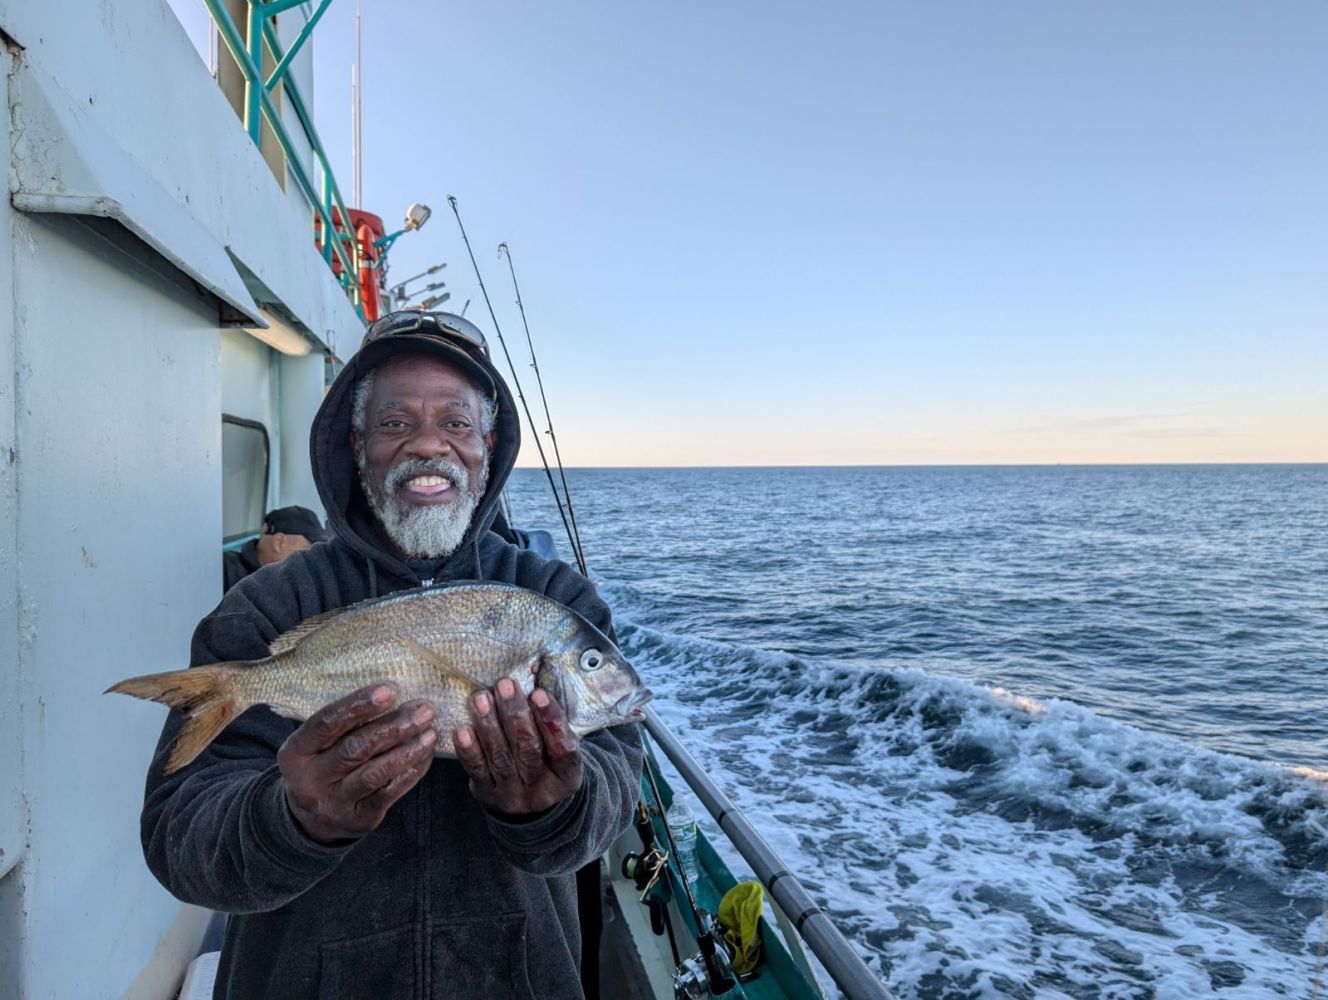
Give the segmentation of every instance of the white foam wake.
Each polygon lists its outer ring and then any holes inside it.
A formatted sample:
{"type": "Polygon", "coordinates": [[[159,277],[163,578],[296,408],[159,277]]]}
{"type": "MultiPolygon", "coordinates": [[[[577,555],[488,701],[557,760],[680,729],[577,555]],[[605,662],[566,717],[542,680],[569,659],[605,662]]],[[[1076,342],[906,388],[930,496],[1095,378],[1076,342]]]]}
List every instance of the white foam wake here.
{"type": "Polygon", "coordinates": [[[1321,777],[1205,750],[1108,720],[1067,701],[1042,702],[913,669],[866,668],[807,662],[779,653],[672,635],[620,624],[623,647],[657,695],[656,708],[815,893],[875,968],[903,995],[1008,996],[1299,996],[1309,992],[1328,854],[1328,800],[1321,777]]]}

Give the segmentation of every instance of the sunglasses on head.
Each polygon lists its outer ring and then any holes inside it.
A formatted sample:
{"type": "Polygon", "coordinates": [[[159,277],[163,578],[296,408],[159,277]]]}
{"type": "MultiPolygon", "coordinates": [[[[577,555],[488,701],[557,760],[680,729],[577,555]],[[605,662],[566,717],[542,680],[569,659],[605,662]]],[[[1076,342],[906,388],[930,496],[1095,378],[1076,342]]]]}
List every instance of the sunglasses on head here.
{"type": "Polygon", "coordinates": [[[372,323],[367,329],[361,344],[361,348],[376,340],[391,336],[407,334],[432,337],[441,341],[465,347],[479,348],[487,358],[489,354],[487,342],[483,334],[474,324],[455,314],[408,309],[387,314],[372,323]]]}

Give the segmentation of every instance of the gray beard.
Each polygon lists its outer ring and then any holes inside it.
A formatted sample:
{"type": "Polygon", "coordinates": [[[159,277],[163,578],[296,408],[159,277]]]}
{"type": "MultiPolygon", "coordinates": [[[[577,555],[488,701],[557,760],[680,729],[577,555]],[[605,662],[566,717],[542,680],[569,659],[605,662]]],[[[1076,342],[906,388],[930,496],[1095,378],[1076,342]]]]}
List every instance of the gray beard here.
{"type": "Polygon", "coordinates": [[[404,553],[415,558],[440,558],[452,555],[463,541],[478,503],[486,488],[488,476],[488,457],[487,452],[477,482],[472,485],[468,471],[460,463],[445,458],[405,460],[390,470],[386,476],[382,493],[375,490],[369,482],[363,455],[358,463],[362,488],[372,511],[390,540],[404,553]],[[404,482],[419,475],[438,475],[449,479],[460,495],[458,502],[439,506],[408,507],[395,500],[394,491],[404,482]]]}

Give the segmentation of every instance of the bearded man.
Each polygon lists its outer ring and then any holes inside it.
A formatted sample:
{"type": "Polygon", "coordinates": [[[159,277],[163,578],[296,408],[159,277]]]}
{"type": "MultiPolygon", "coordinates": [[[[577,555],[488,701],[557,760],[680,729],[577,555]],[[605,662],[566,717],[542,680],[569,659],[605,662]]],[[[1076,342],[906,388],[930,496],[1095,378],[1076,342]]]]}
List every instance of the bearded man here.
{"type": "MultiPolygon", "coordinates": [[[[397,702],[396,690],[385,684],[355,692],[298,725],[261,706],[240,715],[192,764],[168,776],[162,771],[183,717],[170,713],[149,772],[141,829],[145,856],[156,877],[179,899],[230,914],[214,996],[220,998],[580,998],[576,870],[596,859],[629,824],[639,788],[642,751],[636,727],[616,727],[576,740],[555,700],[540,690],[528,699],[507,680],[473,698],[470,723],[453,733],[460,760],[434,759],[433,705],[397,702]]],[[[562,562],[545,560],[490,531],[520,441],[512,395],[488,359],[479,330],[459,316],[413,312],[391,314],[371,326],[361,349],[334,382],[310,430],[313,471],[333,536],[237,584],[194,632],[191,664],[262,658],[273,639],[310,616],[420,585],[467,578],[513,583],[552,597],[612,636],[609,612],[587,580],[562,562]]]]}

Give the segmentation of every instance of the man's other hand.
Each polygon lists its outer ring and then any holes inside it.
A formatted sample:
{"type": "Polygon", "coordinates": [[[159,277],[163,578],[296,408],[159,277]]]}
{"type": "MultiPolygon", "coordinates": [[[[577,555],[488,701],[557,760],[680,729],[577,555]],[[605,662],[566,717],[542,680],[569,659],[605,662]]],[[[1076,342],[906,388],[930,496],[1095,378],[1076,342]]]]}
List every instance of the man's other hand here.
{"type": "Polygon", "coordinates": [[[559,704],[549,693],[539,688],[527,699],[514,682],[506,678],[498,683],[495,694],[482,690],[472,697],[469,707],[473,725],[458,727],[452,735],[458,758],[469,775],[472,795],[482,804],[497,813],[519,817],[541,812],[574,794],[581,786],[583,774],[578,737],[573,733],[559,704]]]}
{"type": "Polygon", "coordinates": [[[360,837],[379,827],[388,809],[422,778],[432,762],[437,735],[431,726],[437,712],[428,702],[413,701],[394,709],[398,693],[389,685],[362,688],[316,712],[289,737],[276,756],[290,808],[300,827],[314,840],[326,844],[360,837]]]}

